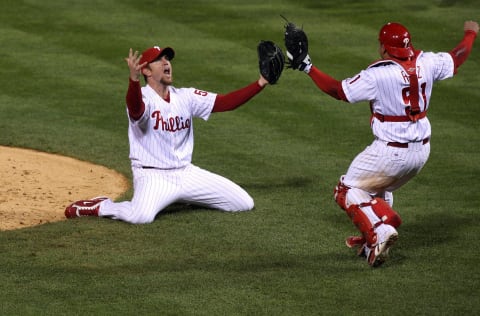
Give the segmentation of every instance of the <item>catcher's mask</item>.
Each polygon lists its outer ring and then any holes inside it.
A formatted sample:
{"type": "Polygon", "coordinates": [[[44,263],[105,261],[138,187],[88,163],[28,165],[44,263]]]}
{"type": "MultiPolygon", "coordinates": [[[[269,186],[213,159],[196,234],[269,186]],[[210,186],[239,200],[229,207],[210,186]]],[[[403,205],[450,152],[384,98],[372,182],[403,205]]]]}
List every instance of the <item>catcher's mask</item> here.
{"type": "Polygon", "coordinates": [[[398,23],[390,22],[383,26],[380,31],[379,36],[379,40],[381,44],[383,44],[387,52],[392,56],[400,59],[404,59],[414,57],[415,53],[414,49],[411,43],[411,37],[409,32],[406,27],[398,23]]]}
{"type": "Polygon", "coordinates": [[[139,62],[139,64],[143,64],[145,62],[150,63],[160,58],[165,55],[167,56],[170,61],[174,58],[175,54],[174,50],[170,47],[160,48],[159,46],[155,46],[150,48],[149,48],[143,52],[141,58],[139,62]]]}

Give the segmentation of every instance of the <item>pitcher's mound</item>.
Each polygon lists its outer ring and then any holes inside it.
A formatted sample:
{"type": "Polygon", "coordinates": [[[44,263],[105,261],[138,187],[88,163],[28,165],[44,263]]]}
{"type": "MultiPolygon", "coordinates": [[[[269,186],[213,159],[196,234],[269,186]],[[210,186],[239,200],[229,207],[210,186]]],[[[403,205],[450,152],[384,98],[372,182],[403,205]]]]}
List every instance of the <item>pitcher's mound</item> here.
{"type": "Polygon", "coordinates": [[[114,200],[128,190],[128,180],[121,174],[105,167],[58,155],[49,154],[32,150],[0,146],[0,231],[28,227],[55,221],[65,220],[64,213],[65,207],[76,200],[87,199],[98,196],[107,196],[114,200]]]}

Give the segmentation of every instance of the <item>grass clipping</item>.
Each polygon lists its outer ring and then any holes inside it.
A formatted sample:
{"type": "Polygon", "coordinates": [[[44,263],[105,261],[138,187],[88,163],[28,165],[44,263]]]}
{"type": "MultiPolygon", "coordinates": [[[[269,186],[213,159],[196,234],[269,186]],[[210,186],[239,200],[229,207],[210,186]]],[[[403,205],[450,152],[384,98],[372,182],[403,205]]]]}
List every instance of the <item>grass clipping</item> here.
{"type": "Polygon", "coordinates": [[[49,154],[30,150],[0,146],[0,230],[8,230],[29,227],[56,221],[65,220],[64,211],[67,205],[77,200],[90,198],[101,195],[107,196],[114,199],[123,194],[128,188],[128,181],[124,176],[113,170],[97,165],[58,155],[49,154]]]}

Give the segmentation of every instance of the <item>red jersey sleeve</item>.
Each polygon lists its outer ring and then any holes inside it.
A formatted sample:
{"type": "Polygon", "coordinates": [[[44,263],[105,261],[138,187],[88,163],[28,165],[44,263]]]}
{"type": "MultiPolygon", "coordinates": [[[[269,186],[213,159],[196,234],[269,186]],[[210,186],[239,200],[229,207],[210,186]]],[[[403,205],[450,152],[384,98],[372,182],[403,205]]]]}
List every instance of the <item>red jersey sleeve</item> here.
{"type": "Polygon", "coordinates": [[[471,51],[474,42],[477,35],[474,31],[466,31],[462,40],[456,47],[449,52],[452,57],[454,61],[455,67],[455,74],[457,71],[458,67],[459,67],[465,62],[469,55],[471,51]]]}
{"type": "Polygon", "coordinates": [[[145,105],[143,101],[141,91],[140,82],[129,79],[129,84],[126,96],[126,101],[129,115],[133,120],[137,120],[141,118],[145,110],[145,105]]]}
{"type": "Polygon", "coordinates": [[[214,105],[212,112],[223,112],[233,110],[245,103],[258,93],[263,89],[258,83],[258,81],[255,81],[247,86],[238,90],[229,93],[225,95],[219,94],[216,97],[214,105]]]}
{"type": "Polygon", "coordinates": [[[314,66],[312,66],[310,71],[308,74],[317,86],[319,88],[324,92],[329,95],[336,99],[348,102],[342,87],[341,81],[335,79],[324,73],[314,66]]]}

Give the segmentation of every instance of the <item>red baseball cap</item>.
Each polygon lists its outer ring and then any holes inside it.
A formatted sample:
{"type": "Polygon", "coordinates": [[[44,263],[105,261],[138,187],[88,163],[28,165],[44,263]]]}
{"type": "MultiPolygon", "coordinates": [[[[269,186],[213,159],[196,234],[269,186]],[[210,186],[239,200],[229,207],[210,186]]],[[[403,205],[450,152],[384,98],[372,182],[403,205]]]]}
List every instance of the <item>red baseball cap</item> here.
{"type": "Polygon", "coordinates": [[[164,55],[168,56],[169,60],[171,60],[174,58],[175,54],[174,50],[170,47],[160,48],[159,46],[155,46],[150,48],[149,48],[142,53],[142,56],[139,62],[139,64],[143,64],[145,62],[150,63],[156,60],[160,57],[164,55]]]}

